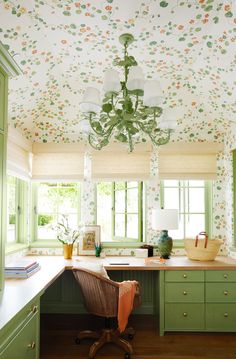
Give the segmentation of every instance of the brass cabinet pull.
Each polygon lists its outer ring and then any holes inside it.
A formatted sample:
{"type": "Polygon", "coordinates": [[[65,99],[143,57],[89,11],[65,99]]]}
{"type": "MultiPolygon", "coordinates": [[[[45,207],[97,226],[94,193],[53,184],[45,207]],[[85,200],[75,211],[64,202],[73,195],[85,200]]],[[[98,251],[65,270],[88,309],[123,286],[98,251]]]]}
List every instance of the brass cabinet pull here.
{"type": "Polygon", "coordinates": [[[226,289],[224,292],[225,297],[226,296],[228,295],[228,291],[226,289]]]}
{"type": "Polygon", "coordinates": [[[228,278],[228,274],[224,274],[224,276],[223,276],[226,280],[228,278]]]}
{"type": "Polygon", "coordinates": [[[187,291],[184,290],[183,293],[183,295],[187,295],[187,291]]]}
{"type": "Polygon", "coordinates": [[[33,312],[31,313],[36,313],[38,309],[38,306],[34,305],[36,306],[33,306],[31,310],[33,312]]]}
{"type": "Polygon", "coordinates": [[[35,349],[36,345],[36,343],[34,341],[26,346],[30,349],[35,349]]]}
{"type": "Polygon", "coordinates": [[[183,314],[184,317],[187,317],[187,313],[185,311],[183,314]]]}
{"type": "Polygon", "coordinates": [[[224,314],[224,317],[228,317],[228,313],[226,311],[224,314]]]}
{"type": "Polygon", "coordinates": [[[183,274],[183,278],[187,278],[187,274],[183,274]]]}

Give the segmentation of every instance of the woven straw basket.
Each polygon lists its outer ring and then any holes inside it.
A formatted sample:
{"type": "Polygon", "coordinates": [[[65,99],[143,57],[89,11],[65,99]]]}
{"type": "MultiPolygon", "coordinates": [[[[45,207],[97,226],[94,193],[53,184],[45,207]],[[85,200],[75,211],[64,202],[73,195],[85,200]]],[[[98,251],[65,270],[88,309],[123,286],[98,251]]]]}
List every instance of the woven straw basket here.
{"type": "Polygon", "coordinates": [[[208,241],[208,237],[206,233],[207,232],[200,232],[196,237],[196,239],[185,239],[184,242],[185,249],[187,253],[188,258],[194,260],[198,260],[205,261],[214,260],[219,250],[222,243],[221,241],[216,239],[208,241]],[[203,238],[199,238],[199,236],[203,236],[203,238]]]}

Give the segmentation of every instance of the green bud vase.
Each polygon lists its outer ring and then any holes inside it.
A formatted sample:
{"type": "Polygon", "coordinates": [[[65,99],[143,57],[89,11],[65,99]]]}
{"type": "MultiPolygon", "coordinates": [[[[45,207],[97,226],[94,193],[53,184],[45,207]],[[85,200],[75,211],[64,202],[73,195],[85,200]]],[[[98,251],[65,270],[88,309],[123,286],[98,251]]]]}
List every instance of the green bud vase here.
{"type": "Polygon", "coordinates": [[[172,251],[173,246],[173,242],[171,237],[169,237],[168,232],[167,230],[163,230],[160,235],[159,239],[158,240],[158,248],[161,258],[168,259],[170,258],[170,255],[172,251]]]}

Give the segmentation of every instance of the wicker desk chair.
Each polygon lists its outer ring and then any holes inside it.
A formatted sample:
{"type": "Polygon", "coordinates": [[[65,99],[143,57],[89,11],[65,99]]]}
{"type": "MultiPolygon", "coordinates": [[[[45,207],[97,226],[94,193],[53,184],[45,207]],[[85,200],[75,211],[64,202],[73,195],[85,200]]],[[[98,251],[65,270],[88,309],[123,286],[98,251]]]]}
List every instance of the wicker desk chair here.
{"type": "MultiPolygon", "coordinates": [[[[111,342],[122,348],[125,352],[124,358],[129,359],[133,351],[132,346],[128,341],[120,337],[120,331],[116,328],[111,328],[111,318],[117,317],[118,310],[119,287],[118,283],[94,273],[84,269],[74,268],[73,271],[75,277],[81,288],[85,307],[89,313],[105,318],[105,329],[100,333],[92,331],[81,331],[76,338],[76,343],[79,344],[81,339],[86,338],[92,338],[97,339],[90,348],[89,353],[89,359],[94,358],[98,350],[105,344],[111,342]]],[[[136,296],[135,294],[133,309],[134,308],[141,304],[141,296],[139,292],[136,296]]],[[[131,340],[135,332],[131,327],[126,332],[131,340]]]]}

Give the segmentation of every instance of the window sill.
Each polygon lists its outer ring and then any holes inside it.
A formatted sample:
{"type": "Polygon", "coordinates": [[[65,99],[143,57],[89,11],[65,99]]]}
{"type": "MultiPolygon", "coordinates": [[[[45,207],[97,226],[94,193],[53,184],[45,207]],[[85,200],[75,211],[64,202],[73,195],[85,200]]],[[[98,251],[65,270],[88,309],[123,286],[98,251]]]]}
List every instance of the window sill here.
{"type": "Polygon", "coordinates": [[[40,241],[35,241],[30,243],[29,247],[32,248],[60,248],[62,247],[62,243],[57,240],[38,240],[40,241]]]}
{"type": "Polygon", "coordinates": [[[28,249],[28,244],[22,243],[13,243],[11,244],[6,244],[5,249],[5,254],[8,255],[8,254],[20,251],[24,249],[28,249]]]}

